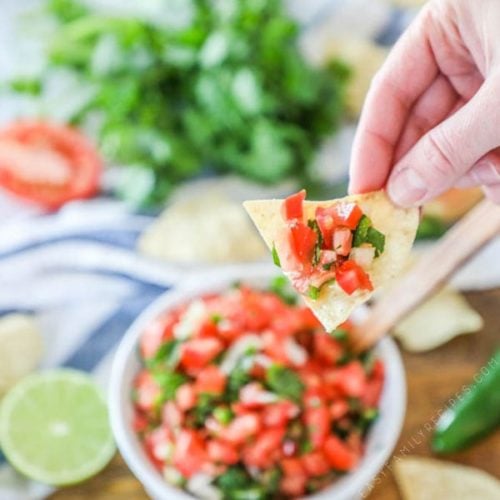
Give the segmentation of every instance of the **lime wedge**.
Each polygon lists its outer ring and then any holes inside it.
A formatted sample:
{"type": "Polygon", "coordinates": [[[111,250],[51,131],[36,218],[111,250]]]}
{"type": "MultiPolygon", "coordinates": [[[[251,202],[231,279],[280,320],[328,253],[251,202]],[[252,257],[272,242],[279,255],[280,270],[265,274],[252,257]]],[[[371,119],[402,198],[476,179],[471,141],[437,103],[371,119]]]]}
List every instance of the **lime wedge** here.
{"type": "Polygon", "coordinates": [[[105,399],[91,377],[84,373],[66,369],[36,373],[25,378],[7,393],[0,406],[0,446],[7,459],[18,471],[35,480],[55,486],[72,484],[85,480],[98,472],[108,463],[115,453],[115,446],[108,420],[108,414],[105,399]]]}

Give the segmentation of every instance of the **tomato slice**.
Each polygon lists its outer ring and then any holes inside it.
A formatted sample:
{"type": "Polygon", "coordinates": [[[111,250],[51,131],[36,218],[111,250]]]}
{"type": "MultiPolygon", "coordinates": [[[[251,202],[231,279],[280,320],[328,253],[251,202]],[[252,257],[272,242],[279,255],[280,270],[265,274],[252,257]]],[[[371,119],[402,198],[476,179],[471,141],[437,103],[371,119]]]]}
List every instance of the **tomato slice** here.
{"type": "Polygon", "coordinates": [[[282,208],[282,215],[284,219],[288,221],[297,220],[302,220],[303,216],[303,202],[306,196],[306,192],[304,189],[294,194],[285,199],[282,208]]]}
{"type": "Polygon", "coordinates": [[[0,132],[0,186],[18,196],[36,203],[50,210],[54,210],[71,200],[91,197],[97,192],[102,168],[102,162],[95,149],[81,133],[74,129],[64,126],[42,122],[20,122],[12,125],[0,132]]]}
{"type": "Polygon", "coordinates": [[[359,289],[373,291],[373,286],[367,273],[357,264],[353,261],[347,259],[336,271],[336,278],[339,285],[346,293],[350,295],[359,289]]]}
{"type": "Polygon", "coordinates": [[[292,248],[299,261],[303,263],[307,263],[311,262],[315,245],[317,241],[317,235],[315,231],[302,222],[297,222],[290,227],[290,231],[292,248]]]}

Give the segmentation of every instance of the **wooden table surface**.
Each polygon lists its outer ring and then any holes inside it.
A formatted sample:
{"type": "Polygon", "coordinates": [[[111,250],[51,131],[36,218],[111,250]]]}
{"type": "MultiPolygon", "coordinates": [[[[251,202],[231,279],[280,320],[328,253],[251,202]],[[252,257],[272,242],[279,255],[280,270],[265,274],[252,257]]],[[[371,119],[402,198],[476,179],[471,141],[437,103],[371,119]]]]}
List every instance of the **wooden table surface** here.
{"type": "MultiPolygon", "coordinates": [[[[430,434],[427,430],[436,412],[445,407],[447,401],[465,384],[469,383],[475,373],[489,358],[496,346],[500,345],[500,289],[492,291],[468,293],[467,297],[473,307],[481,313],[485,321],[485,327],[480,333],[462,336],[431,352],[420,354],[403,353],[407,375],[408,391],[408,406],[403,431],[394,452],[394,456],[402,457],[408,455],[432,456],[429,447],[430,434]]],[[[117,455],[109,466],[100,474],[84,484],[58,491],[50,498],[54,500],[140,500],[148,498],[140,484],[129,471],[121,458],[117,455]]],[[[500,478],[500,431],[497,432],[468,450],[447,457],[446,459],[480,468],[500,478]]],[[[396,500],[400,498],[390,467],[386,467],[377,484],[369,496],[367,500],[396,500]]]]}

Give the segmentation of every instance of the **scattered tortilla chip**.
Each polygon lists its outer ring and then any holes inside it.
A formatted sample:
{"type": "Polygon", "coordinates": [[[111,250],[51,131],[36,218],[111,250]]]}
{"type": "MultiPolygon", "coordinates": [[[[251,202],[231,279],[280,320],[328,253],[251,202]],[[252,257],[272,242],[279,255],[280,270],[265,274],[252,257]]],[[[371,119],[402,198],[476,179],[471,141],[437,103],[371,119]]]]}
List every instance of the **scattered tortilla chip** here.
{"type": "MultiPolygon", "coordinates": [[[[350,196],[336,200],[316,202],[304,200],[304,215],[312,219],[318,206],[327,207],[342,202],[356,202],[372,221],[374,227],[385,234],[385,250],[374,262],[368,272],[375,290],[385,285],[397,276],[404,268],[414,240],[419,219],[418,208],[404,209],[395,207],[383,191],[378,191],[361,195],[350,196]]],[[[359,290],[348,296],[335,282],[323,286],[316,301],[304,296],[305,301],[327,330],[331,331],[348,318],[355,307],[367,301],[373,293],[365,290],[359,290]]],[[[258,200],[245,202],[244,205],[270,250],[275,242],[283,241],[283,234],[288,229],[281,215],[282,200],[258,200]]]]}
{"type": "Polygon", "coordinates": [[[0,318],[0,395],[4,394],[13,385],[36,368],[42,356],[42,339],[37,325],[33,318],[27,315],[15,314],[10,314],[0,318]]]}
{"type": "Polygon", "coordinates": [[[498,500],[500,496],[500,481],[484,471],[471,467],[434,459],[415,457],[408,457],[393,460],[395,475],[403,500],[498,500]]]}
{"type": "Polygon", "coordinates": [[[404,348],[410,351],[419,352],[433,349],[447,342],[458,335],[476,332],[483,328],[483,319],[468,303],[461,294],[450,288],[446,287],[432,297],[409,315],[395,327],[393,335],[400,340],[404,348]]]}
{"type": "Polygon", "coordinates": [[[152,257],[176,263],[221,263],[254,261],[266,255],[265,247],[252,226],[240,204],[232,201],[217,193],[212,192],[205,195],[177,202],[168,207],[140,238],[138,245],[140,253],[152,257]]]}

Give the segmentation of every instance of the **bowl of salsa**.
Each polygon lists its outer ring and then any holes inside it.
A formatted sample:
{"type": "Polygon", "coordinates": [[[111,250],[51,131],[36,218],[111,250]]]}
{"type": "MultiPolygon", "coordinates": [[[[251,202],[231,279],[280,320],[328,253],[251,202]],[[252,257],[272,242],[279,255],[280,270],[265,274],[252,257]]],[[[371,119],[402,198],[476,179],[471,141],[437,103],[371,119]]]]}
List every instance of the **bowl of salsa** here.
{"type": "Polygon", "coordinates": [[[154,499],[228,499],[355,498],[368,490],[393,449],[400,432],[405,408],[404,374],[399,354],[392,340],[385,338],[372,350],[358,354],[350,352],[347,340],[353,324],[349,320],[332,332],[327,332],[274,268],[262,265],[249,265],[200,275],[161,297],[134,321],[119,347],[113,366],[110,396],[110,410],[113,429],[121,455],[154,499]]]}

